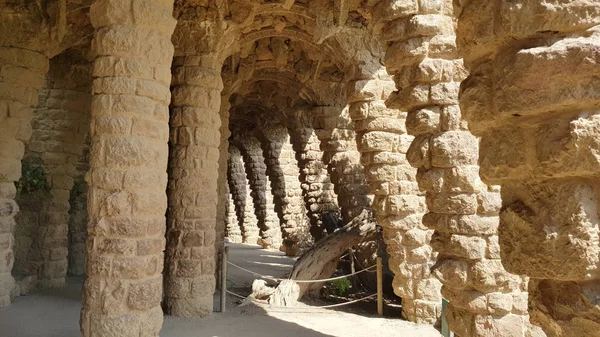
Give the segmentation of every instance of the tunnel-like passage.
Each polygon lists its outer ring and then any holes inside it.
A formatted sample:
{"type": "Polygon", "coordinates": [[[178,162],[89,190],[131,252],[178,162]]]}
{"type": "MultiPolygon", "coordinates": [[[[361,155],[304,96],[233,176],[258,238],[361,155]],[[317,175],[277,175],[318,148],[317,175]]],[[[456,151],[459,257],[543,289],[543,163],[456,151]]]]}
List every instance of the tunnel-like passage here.
{"type": "Polygon", "coordinates": [[[294,1],[38,0],[0,3],[0,307],[36,288],[63,287],[67,275],[85,275],[81,321],[82,336],[158,336],[164,314],[200,318],[211,314],[224,241],[257,245],[298,257],[366,209],[373,210],[382,234],[362,238],[354,249],[359,262],[368,268],[382,254],[393,277],[390,287],[402,301],[402,317],[418,323],[439,324],[443,297],[449,301],[445,318],[457,336],[595,336],[600,329],[599,151],[600,5],[597,1],[441,1],[419,0],[402,1],[298,0],[294,1]]]}

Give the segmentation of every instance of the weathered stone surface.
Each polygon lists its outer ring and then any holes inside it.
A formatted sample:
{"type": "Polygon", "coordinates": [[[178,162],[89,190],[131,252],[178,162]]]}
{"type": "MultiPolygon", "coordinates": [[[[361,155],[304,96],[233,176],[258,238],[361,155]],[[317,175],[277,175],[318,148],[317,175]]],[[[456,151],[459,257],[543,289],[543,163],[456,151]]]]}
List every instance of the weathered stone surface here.
{"type": "MultiPolygon", "coordinates": [[[[598,246],[596,242],[597,228],[592,225],[597,219],[598,192],[597,150],[596,111],[599,99],[596,94],[599,45],[597,3],[570,2],[564,3],[542,1],[496,7],[481,0],[461,7],[457,41],[471,74],[461,89],[461,107],[472,131],[481,138],[480,160],[482,177],[486,182],[501,185],[501,206],[487,196],[478,200],[480,211],[500,209],[498,246],[488,250],[488,256],[501,256],[503,265],[508,271],[529,276],[529,313],[532,323],[540,326],[548,336],[594,336],[599,319],[591,311],[598,311],[598,303],[585,299],[599,292],[591,284],[598,283],[598,246]]],[[[522,300],[518,300],[512,311],[525,307],[522,300]]],[[[495,240],[487,243],[496,245],[495,240]]]]}

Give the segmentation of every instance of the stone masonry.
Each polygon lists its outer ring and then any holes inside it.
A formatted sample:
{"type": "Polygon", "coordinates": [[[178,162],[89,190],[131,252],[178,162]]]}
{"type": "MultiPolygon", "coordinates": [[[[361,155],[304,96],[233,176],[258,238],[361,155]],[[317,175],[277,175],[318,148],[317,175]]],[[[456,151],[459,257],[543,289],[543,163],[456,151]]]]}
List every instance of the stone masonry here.
{"type": "Polygon", "coordinates": [[[32,131],[30,123],[33,115],[33,108],[37,107],[38,97],[37,91],[44,87],[44,76],[48,70],[49,64],[47,57],[37,52],[18,48],[0,47],[0,155],[1,159],[0,165],[0,306],[8,305],[10,301],[10,295],[14,285],[14,281],[11,271],[13,267],[14,259],[13,246],[14,242],[15,216],[19,209],[15,201],[16,193],[15,183],[21,176],[21,163],[25,150],[25,144],[29,141],[32,131]]]}
{"type": "Polygon", "coordinates": [[[160,306],[163,283],[162,271],[164,263],[166,196],[169,128],[170,71],[173,49],[170,38],[176,23],[171,14],[173,4],[163,1],[146,1],[142,3],[132,1],[98,0],[91,6],[90,15],[95,30],[92,48],[95,54],[93,92],[91,107],[91,147],[89,171],[87,260],[81,319],[82,335],[88,337],[109,335],[134,336],[158,336],[162,323],[163,314],[160,306]]]}
{"type": "Polygon", "coordinates": [[[229,144],[228,181],[229,186],[235,206],[235,209],[241,229],[242,238],[242,242],[246,243],[257,244],[259,237],[259,232],[258,223],[254,211],[254,202],[250,195],[250,189],[247,182],[243,158],[239,149],[235,145],[229,144]]]}
{"type": "Polygon", "coordinates": [[[543,1],[496,7],[480,1],[473,1],[456,9],[461,15],[458,24],[457,41],[470,75],[461,88],[461,108],[474,134],[481,137],[480,159],[481,177],[488,183],[501,185],[501,201],[498,251],[496,255],[508,271],[529,276],[529,301],[522,304],[523,311],[528,308],[532,323],[541,327],[548,336],[593,336],[600,330],[599,274],[598,215],[598,123],[600,54],[600,3],[560,2],[543,1]],[[482,34],[475,34],[481,26],[494,25],[482,34]],[[526,13],[536,13],[534,18],[526,13]]]}
{"type": "Polygon", "coordinates": [[[236,144],[241,151],[245,167],[246,177],[249,184],[249,188],[259,229],[259,234],[260,238],[258,244],[265,248],[279,249],[282,239],[280,224],[276,213],[275,213],[269,178],[266,174],[266,166],[261,145],[257,138],[253,135],[240,132],[236,132],[237,136],[235,139],[236,144]]]}
{"type": "Polygon", "coordinates": [[[265,159],[267,174],[270,178],[276,211],[280,213],[280,217],[282,236],[282,245],[280,249],[288,255],[293,257],[297,252],[299,247],[302,246],[303,234],[306,230],[304,227],[307,222],[305,205],[302,196],[302,190],[299,178],[300,176],[299,168],[287,129],[281,125],[277,126],[275,125],[267,124],[262,129],[263,136],[261,140],[265,159]]]}

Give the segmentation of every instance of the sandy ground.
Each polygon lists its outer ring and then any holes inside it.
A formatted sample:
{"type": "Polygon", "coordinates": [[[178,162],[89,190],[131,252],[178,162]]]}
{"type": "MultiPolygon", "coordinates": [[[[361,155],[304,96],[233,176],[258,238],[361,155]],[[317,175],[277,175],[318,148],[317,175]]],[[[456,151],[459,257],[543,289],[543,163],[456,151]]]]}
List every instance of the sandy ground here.
{"type": "MultiPolygon", "coordinates": [[[[317,337],[337,336],[343,337],[385,336],[428,337],[440,337],[439,332],[430,326],[418,325],[398,319],[370,317],[329,309],[321,309],[305,305],[292,308],[277,308],[260,305],[247,305],[239,307],[235,298],[229,296],[227,313],[214,313],[211,317],[202,319],[186,319],[166,317],[161,333],[162,337],[272,337],[278,336],[317,337]]],[[[16,298],[11,306],[0,309],[0,337],[75,337],[80,336],[78,324],[79,319],[82,278],[68,278],[65,288],[39,290],[28,296],[16,298]]],[[[283,277],[291,267],[293,260],[276,251],[263,250],[251,245],[233,245],[230,249],[230,261],[265,275],[283,277]]],[[[229,267],[228,280],[236,287],[241,287],[252,282],[255,277],[229,267]]],[[[215,307],[218,307],[218,298],[215,298],[215,307]]]]}

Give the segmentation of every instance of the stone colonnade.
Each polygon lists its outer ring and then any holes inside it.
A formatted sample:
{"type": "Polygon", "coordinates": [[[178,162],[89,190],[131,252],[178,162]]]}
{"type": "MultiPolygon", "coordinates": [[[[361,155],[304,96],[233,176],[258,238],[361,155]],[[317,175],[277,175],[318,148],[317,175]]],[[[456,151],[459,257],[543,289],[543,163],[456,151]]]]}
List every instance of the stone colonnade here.
{"type": "MultiPolygon", "coordinates": [[[[321,213],[342,209],[346,219],[373,194],[378,219],[384,230],[396,292],[403,297],[403,315],[412,321],[433,323],[439,316],[442,295],[450,301],[447,317],[451,329],[460,336],[503,336],[544,335],[530,323],[541,326],[547,336],[594,336],[600,328],[599,302],[598,185],[598,82],[600,5],[594,2],[528,1],[382,1],[362,11],[388,48],[384,60],[387,71],[350,82],[348,110],[322,106],[306,108],[312,125],[290,127],[289,136],[280,148],[266,133],[249,148],[230,148],[228,170],[232,201],[225,203],[224,173],[227,108],[221,104],[221,64],[214,55],[173,54],[173,2],[96,0],[89,13],[95,31],[92,46],[94,57],[90,131],[91,143],[88,201],[87,261],[81,324],[83,336],[157,336],[162,324],[161,300],[168,314],[199,317],[212,312],[216,255],[227,207],[235,207],[245,243],[258,238],[257,220],[262,220],[263,234],[278,227],[271,201],[256,194],[271,188],[280,199],[285,251],[294,254],[304,227],[304,207],[297,202],[301,185],[314,239],[322,237],[321,213]],[[282,194],[268,166],[278,161],[286,187],[282,194]],[[287,180],[300,172],[300,181],[287,180]],[[363,186],[361,167],[369,189],[363,186]]],[[[49,67],[48,54],[16,47],[0,47],[0,306],[8,304],[14,287],[13,275],[17,188],[27,141],[31,152],[43,152],[42,160],[50,169],[52,202],[40,241],[38,272],[42,286],[61,285],[68,259],[62,246],[67,226],[68,192],[73,185],[72,169],[81,150],[68,140],[40,145],[29,124],[49,67]],[[53,170],[59,163],[70,167],[64,172],[53,170]]],[[[44,107],[54,110],[72,110],[51,92],[44,107]]],[[[321,76],[319,62],[311,70],[313,79],[321,76]]],[[[67,133],[59,123],[48,130],[67,133]]]]}

